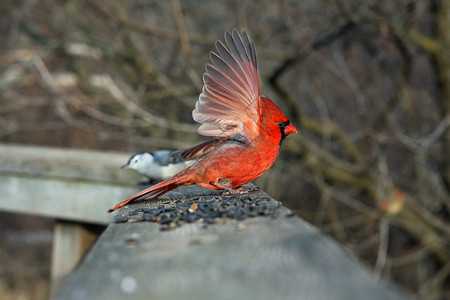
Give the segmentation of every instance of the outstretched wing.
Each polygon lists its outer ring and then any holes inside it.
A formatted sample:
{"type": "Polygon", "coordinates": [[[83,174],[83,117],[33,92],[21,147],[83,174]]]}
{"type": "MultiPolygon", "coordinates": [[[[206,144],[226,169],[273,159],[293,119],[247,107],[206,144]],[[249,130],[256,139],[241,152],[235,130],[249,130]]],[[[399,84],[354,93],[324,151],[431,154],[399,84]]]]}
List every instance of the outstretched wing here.
{"type": "Polygon", "coordinates": [[[231,33],[225,32],[225,39],[229,49],[220,41],[215,42],[218,54],[211,52],[210,57],[213,64],[206,64],[206,71],[203,76],[204,86],[193,112],[193,119],[202,124],[198,130],[199,134],[207,136],[214,136],[228,138],[239,134],[246,138],[253,139],[258,135],[260,126],[260,96],[256,54],[254,42],[250,41],[245,31],[241,37],[235,28],[231,33]]]}

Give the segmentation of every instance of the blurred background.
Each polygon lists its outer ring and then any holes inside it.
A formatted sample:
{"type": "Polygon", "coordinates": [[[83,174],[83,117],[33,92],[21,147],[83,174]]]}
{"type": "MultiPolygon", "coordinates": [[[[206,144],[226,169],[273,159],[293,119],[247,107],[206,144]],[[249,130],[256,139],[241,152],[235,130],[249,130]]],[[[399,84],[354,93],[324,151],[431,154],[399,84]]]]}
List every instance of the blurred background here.
{"type": "MultiPolygon", "coordinates": [[[[256,182],[263,190],[343,245],[349,253],[369,266],[376,275],[391,280],[422,299],[450,299],[450,225],[450,0],[401,0],[379,1],[338,0],[216,1],[151,1],[147,0],[109,1],[6,0],[0,3],[0,142],[125,152],[131,155],[136,152],[189,147],[206,140],[196,133],[197,126],[191,118],[191,113],[202,87],[202,73],[217,39],[223,40],[224,31],[233,29],[246,30],[255,41],[257,51],[262,94],[276,102],[300,131],[284,141],[279,158],[271,169],[256,182]]],[[[47,299],[53,224],[50,220],[2,213],[0,217],[0,294],[2,299],[47,299]]]]}

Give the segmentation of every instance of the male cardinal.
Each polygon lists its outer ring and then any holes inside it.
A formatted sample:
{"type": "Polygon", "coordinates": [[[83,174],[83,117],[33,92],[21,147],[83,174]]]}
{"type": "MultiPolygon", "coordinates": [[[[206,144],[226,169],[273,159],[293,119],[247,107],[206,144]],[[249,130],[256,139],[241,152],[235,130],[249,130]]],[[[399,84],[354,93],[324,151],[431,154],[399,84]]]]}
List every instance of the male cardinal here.
{"type": "Polygon", "coordinates": [[[231,33],[226,31],[225,38],[228,48],[220,41],[215,42],[218,53],[210,52],[210,58],[213,64],[207,64],[203,78],[204,86],[192,114],[194,120],[200,123],[199,134],[207,136],[214,136],[218,138],[184,150],[176,151],[173,156],[179,156],[185,160],[197,160],[195,163],[174,176],[148,188],[114,206],[108,212],[114,211],[134,200],[140,200],[148,196],[156,198],[180,186],[196,184],[205,188],[216,190],[222,189],[234,194],[242,191],[241,186],[254,180],[259,177],[271,167],[278,155],[280,144],[286,136],[297,131],[287,118],[271,100],[260,96],[256,54],[254,42],[250,41],[245,31],[241,37],[235,28],[231,33]]]}

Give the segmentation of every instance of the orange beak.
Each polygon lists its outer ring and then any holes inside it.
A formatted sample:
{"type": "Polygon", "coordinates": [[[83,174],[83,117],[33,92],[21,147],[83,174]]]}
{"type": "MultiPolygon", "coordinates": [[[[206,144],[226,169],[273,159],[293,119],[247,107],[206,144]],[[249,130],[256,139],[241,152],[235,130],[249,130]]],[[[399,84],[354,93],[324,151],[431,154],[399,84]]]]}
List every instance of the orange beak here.
{"type": "Polygon", "coordinates": [[[297,131],[297,130],[292,124],[288,124],[288,125],[284,127],[284,135],[286,135],[286,136],[292,133],[296,133],[297,131]]]}

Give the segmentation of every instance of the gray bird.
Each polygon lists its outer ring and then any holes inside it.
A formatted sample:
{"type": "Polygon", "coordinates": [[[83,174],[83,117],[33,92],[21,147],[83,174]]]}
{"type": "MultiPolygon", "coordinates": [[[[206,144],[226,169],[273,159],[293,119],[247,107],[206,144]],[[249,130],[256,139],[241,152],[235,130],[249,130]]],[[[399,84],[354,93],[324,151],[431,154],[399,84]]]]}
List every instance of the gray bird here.
{"type": "Polygon", "coordinates": [[[165,150],[159,150],[161,151],[149,152],[142,152],[134,154],[122,168],[130,169],[150,179],[150,181],[155,180],[163,180],[172,177],[188,166],[192,165],[196,161],[186,161],[178,157],[172,157],[171,154],[175,151],[165,150]]]}

